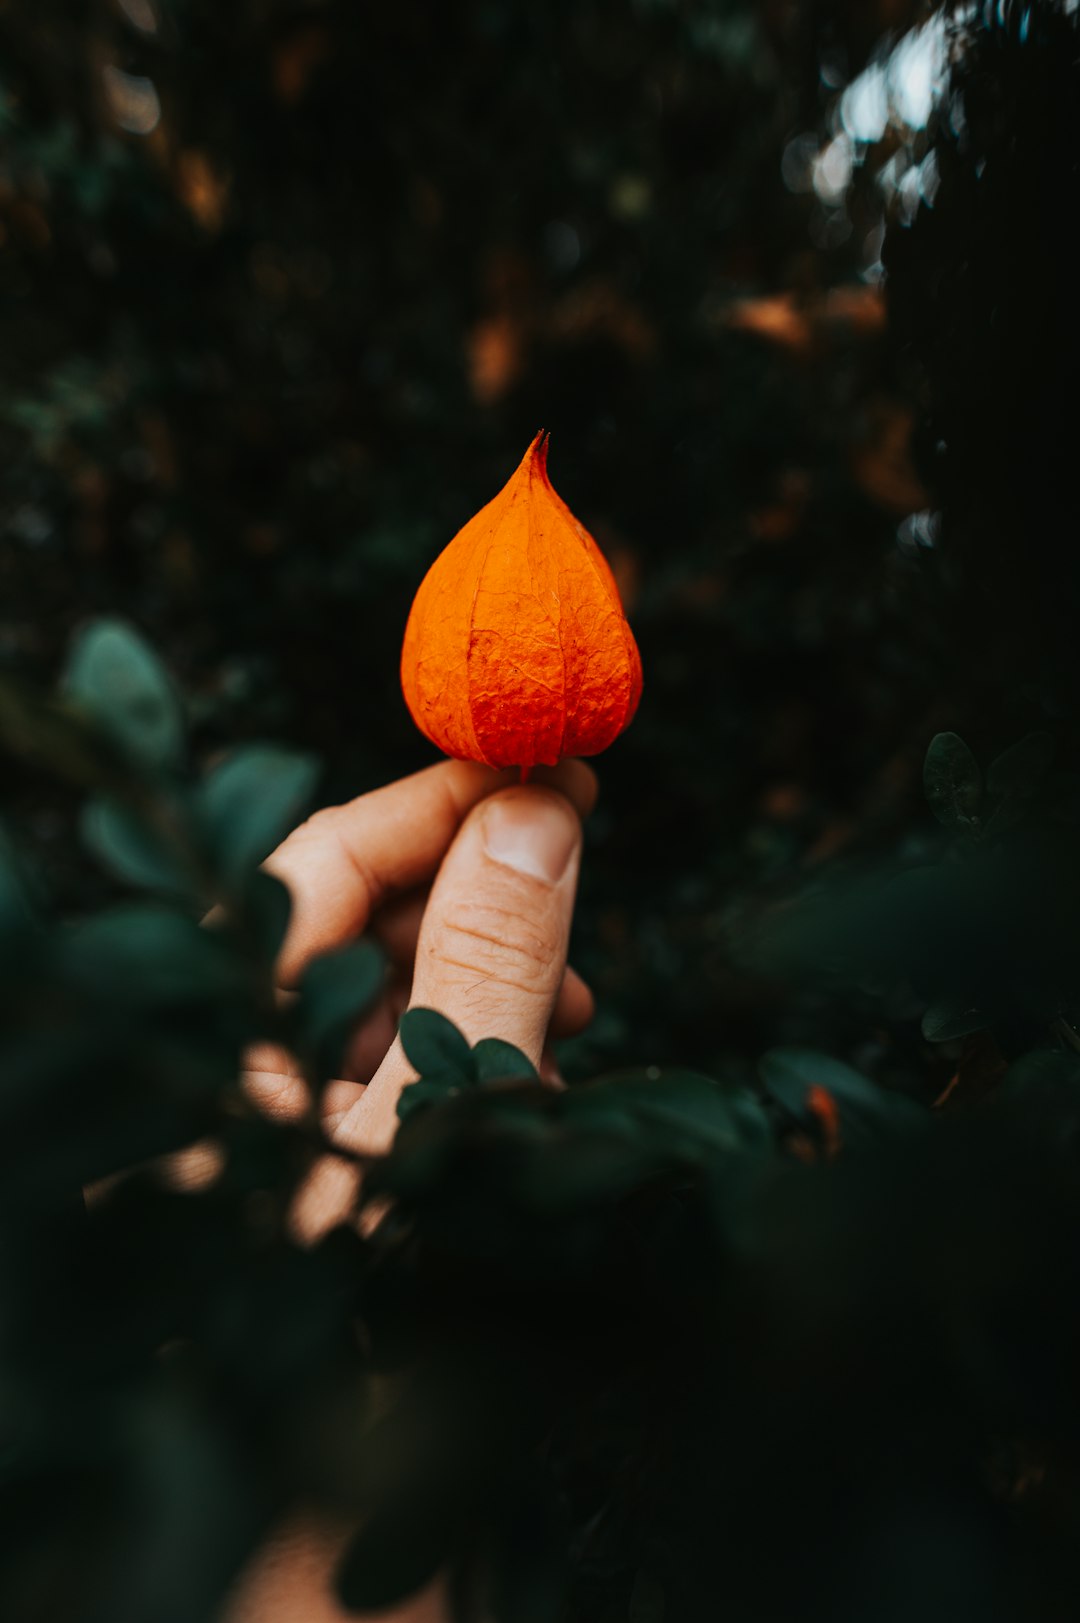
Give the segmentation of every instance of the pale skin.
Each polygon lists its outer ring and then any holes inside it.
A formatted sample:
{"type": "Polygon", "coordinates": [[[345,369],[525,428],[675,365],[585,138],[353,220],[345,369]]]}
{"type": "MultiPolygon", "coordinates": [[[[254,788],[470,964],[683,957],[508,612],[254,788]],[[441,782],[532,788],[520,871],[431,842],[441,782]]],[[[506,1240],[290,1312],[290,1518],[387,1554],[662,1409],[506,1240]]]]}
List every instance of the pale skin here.
{"type": "MultiPolygon", "coordinates": [[[[471,1041],[496,1036],[517,1045],[550,1080],[557,1082],[549,1041],[581,1031],[592,1016],[592,994],[566,961],[581,853],[582,823],[596,800],[596,779],[584,763],[569,760],[552,769],[537,769],[529,786],[514,785],[517,775],[463,762],[445,762],[351,802],[316,814],[289,837],[265,865],[290,888],[294,912],[277,971],[286,997],[310,959],[368,933],[383,943],[393,970],[388,996],[356,1035],[345,1075],[324,1090],[324,1125],[331,1138],[349,1150],[378,1154],[392,1145],[400,1090],[415,1076],[395,1035],[403,1007],[434,1007],[453,1021],[471,1041]]],[[[243,1575],[223,1623],[347,1623],[329,1588],[341,1534],[298,1518],[283,1530],[243,1575]]],[[[293,1221],[301,1239],[314,1239],[348,1214],[359,1176],[350,1164],[329,1157],[315,1168],[297,1203],[293,1221]]],[[[307,1088],[287,1053],[266,1046],[249,1054],[244,1084],[261,1109],[280,1120],[298,1117],[308,1106],[307,1088]]],[[[439,1584],[385,1616],[387,1623],[443,1623],[447,1615],[439,1584]]]]}

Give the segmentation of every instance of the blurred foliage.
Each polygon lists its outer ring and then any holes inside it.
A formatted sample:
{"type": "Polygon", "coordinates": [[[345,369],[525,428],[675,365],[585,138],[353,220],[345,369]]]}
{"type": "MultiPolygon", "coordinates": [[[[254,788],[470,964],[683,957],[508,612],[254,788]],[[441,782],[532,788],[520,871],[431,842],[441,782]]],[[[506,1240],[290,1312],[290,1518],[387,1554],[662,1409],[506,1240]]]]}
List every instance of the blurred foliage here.
{"type": "MultiPolygon", "coordinates": [[[[913,638],[895,524],[923,499],[906,450],[913,414],[896,390],[879,289],[859,275],[876,248],[881,202],[853,197],[844,240],[833,210],[784,186],[780,164],[789,137],[818,125],[834,95],[819,79],[819,49],[855,67],[883,26],[902,27],[919,9],[889,4],[872,25],[858,8],[651,3],[320,5],[48,0],[0,12],[3,115],[0,432],[5,532],[0,579],[0,663],[47,681],[87,615],[120,613],[148,632],[186,688],[201,748],[275,735],[324,761],[323,799],[340,799],[431,760],[397,688],[399,642],[412,594],[437,550],[502,484],[540,424],[552,430],[554,482],[612,558],[644,652],[648,692],[632,733],[603,761],[604,801],[593,825],[575,957],[600,990],[606,1015],[575,1064],[581,1073],[642,1046],[682,1062],[718,1064],[732,1045],[751,1056],[785,1018],[797,1039],[814,1029],[796,1006],[735,981],[720,949],[728,900],[742,882],[785,878],[858,837],[908,824],[943,651],[933,630],[913,638]]],[[[71,818],[29,783],[23,791],[58,886],[81,902],[86,878],[71,869],[71,818]]]]}
{"type": "Polygon", "coordinates": [[[0,1611],[6,1619],[205,1620],[282,1512],[301,1503],[355,1529],[338,1581],[350,1606],[384,1604],[445,1567],[460,1616],[505,1620],[816,1619],[1071,1617],[1080,1474],[1077,1366],[1080,810],[1075,614],[1077,297],[1060,261],[1076,197],[1077,13],[1047,0],[927,13],[913,2],[400,4],[44,0],[0,7],[0,716],[6,824],[0,849],[0,1611]],[[432,1011],[415,1011],[402,1033],[418,1072],[392,1155],[364,1169],[365,1220],[302,1249],[287,1212],[322,1140],[317,1121],[268,1123],[237,1086],[240,1052],[255,1038],[290,1046],[318,1096],[383,976],[366,942],[312,965],[294,1005],[278,1007],[270,977],[288,898],[256,865],[312,798],[340,799],[429,759],[397,693],[397,646],[412,591],[437,549],[501,483],[540,424],[552,429],[555,482],[610,555],[642,645],[647,692],[636,724],[603,761],[575,948],[602,1015],[565,1058],[579,1085],[553,1096],[505,1044],[469,1044],[432,1011]],[[209,1140],[215,1173],[189,1190],[161,1158],[209,1140]]]}

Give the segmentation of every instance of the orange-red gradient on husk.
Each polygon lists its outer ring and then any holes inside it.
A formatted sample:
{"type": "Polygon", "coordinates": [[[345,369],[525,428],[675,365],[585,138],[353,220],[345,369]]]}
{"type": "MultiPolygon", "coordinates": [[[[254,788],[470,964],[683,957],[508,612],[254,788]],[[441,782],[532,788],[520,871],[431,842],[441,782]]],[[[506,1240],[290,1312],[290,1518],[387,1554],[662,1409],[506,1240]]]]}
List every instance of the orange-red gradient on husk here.
{"type": "Polygon", "coordinates": [[[593,755],[608,747],[633,718],[642,690],[641,662],[610,568],[595,542],[556,493],[547,474],[547,436],[540,433],[504,489],[461,529],[432,565],[417,592],[406,627],[401,668],[404,696],[416,724],[445,754],[498,767],[553,765],[564,757],[593,755]]]}

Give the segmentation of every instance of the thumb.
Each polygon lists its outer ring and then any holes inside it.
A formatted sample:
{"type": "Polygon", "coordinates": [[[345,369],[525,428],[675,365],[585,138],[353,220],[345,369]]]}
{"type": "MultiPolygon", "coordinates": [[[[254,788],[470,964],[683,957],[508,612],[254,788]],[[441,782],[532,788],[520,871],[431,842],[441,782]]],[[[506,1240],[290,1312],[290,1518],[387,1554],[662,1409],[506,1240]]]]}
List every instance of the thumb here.
{"type": "MultiPolygon", "coordinates": [[[[431,893],[418,939],[411,1005],[436,1009],[454,1022],[471,1042],[494,1036],[516,1045],[538,1066],[565,967],[582,844],[582,823],[568,800],[553,789],[531,786],[506,789],[487,798],[468,815],[442,864],[431,893]]],[[[397,1040],[364,1094],[342,1122],[335,1136],[350,1147],[376,1153],[389,1147],[396,1125],[396,1105],[403,1086],[416,1077],[397,1040]]]]}

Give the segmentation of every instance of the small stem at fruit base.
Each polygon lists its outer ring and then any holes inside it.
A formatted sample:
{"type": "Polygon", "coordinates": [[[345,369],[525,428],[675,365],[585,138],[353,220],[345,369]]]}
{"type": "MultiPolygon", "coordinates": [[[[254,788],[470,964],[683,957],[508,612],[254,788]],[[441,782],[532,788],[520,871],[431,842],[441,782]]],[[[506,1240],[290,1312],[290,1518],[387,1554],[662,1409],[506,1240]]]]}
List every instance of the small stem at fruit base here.
{"type": "Polygon", "coordinates": [[[530,767],[523,765],[520,769],[520,783],[523,785],[527,784],[530,770],[530,767]]]}

